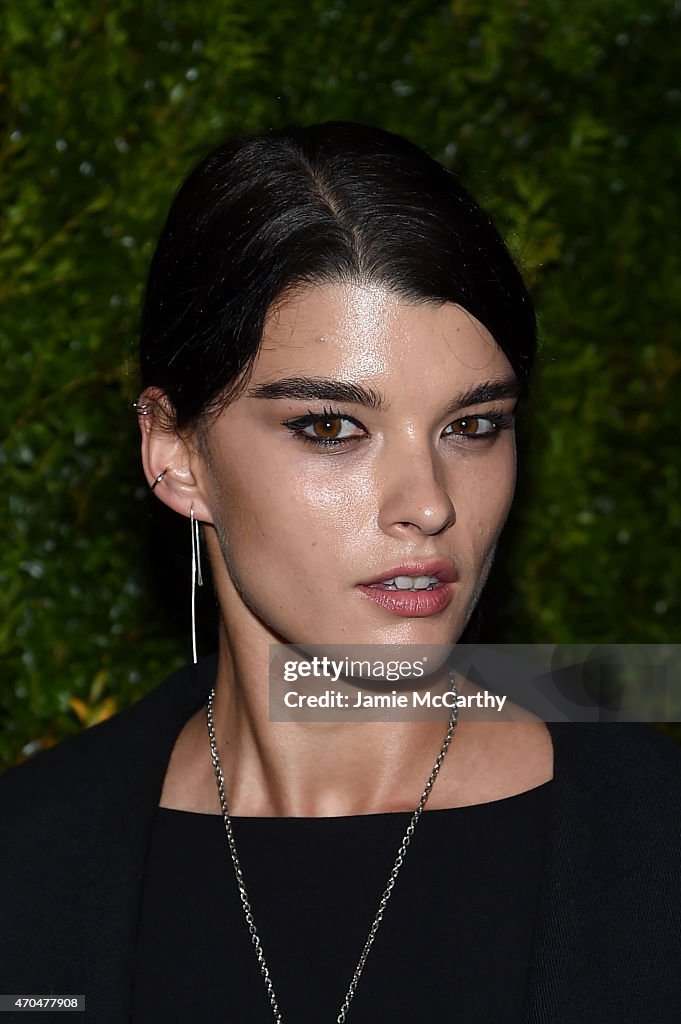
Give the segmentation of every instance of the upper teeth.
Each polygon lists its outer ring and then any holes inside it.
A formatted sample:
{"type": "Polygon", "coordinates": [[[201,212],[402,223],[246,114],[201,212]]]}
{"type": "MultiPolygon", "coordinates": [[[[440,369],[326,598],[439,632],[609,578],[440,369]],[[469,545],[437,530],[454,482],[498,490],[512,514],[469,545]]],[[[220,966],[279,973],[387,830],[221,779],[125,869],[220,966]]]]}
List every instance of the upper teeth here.
{"type": "Polygon", "coordinates": [[[399,576],[382,581],[382,586],[389,587],[393,587],[400,590],[423,590],[439,582],[436,576],[399,576]]]}

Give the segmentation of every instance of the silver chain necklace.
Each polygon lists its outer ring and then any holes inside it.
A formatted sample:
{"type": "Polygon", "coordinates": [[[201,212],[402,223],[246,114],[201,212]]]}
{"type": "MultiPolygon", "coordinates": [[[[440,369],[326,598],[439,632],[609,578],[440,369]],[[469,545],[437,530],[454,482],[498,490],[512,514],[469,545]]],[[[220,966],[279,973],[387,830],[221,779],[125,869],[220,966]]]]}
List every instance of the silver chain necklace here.
{"type": "MultiPolygon", "coordinates": [[[[399,873],[418,822],[427,802],[451,742],[458,721],[456,677],[452,670],[450,677],[453,700],[448,727],[442,744],[417,806],[406,829],[371,926],[367,938],[336,1020],[336,1024],[344,1024],[352,1000],[399,873]]],[[[225,793],[225,783],[217,746],[213,712],[215,693],[214,687],[209,694],[207,705],[207,722],[211,753],[227,840],[237,882],[239,894],[246,921],[275,1020],[279,1024],[283,1021],[251,907],[238,855],[225,793]]]]}

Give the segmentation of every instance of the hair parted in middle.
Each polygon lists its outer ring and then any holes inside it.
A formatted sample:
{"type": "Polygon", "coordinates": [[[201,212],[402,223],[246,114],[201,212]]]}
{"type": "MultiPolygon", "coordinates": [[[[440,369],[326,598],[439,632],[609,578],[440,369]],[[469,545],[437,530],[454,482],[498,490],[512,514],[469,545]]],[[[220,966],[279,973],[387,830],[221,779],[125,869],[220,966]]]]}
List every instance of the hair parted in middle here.
{"type": "Polygon", "coordinates": [[[334,283],[380,285],[408,302],[456,303],[479,320],[490,332],[522,382],[529,376],[536,350],[535,314],[527,290],[494,224],[453,174],[413,143],[385,130],[347,122],[329,122],[305,127],[291,127],[226,142],[213,149],[186,178],[172,205],[150,267],[142,318],[141,361],[143,387],[160,387],[172,404],[176,428],[190,426],[237,394],[258,352],[266,316],[274,302],[295,286],[334,283]]]}

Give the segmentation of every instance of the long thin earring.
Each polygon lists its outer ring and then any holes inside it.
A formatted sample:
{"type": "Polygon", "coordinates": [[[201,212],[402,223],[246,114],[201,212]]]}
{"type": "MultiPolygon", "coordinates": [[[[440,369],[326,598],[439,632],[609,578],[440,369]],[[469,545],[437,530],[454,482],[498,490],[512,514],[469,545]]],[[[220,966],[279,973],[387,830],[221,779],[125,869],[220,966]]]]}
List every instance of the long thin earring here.
{"type": "Polygon", "coordinates": [[[196,617],[196,587],[203,585],[201,566],[200,537],[200,529],[199,522],[196,518],[192,504],[190,511],[191,542],[192,550],[192,574],[191,597],[191,621],[193,664],[197,664],[196,617]]]}

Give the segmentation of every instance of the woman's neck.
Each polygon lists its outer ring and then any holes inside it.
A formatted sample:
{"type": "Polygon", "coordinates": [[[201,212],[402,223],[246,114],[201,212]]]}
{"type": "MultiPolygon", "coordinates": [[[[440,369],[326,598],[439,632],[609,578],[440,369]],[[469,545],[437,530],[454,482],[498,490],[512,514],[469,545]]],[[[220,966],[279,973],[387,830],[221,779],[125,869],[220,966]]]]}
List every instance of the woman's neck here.
{"type": "MultiPolygon", "coordinates": [[[[448,720],[421,722],[349,722],[269,721],[269,658],[250,657],[247,663],[223,642],[218,665],[214,711],[215,729],[230,813],[236,816],[322,817],[415,810],[444,738],[448,720]]],[[[520,793],[552,778],[553,750],[546,725],[535,721],[482,723],[460,721],[427,806],[432,809],[487,802],[520,793]]],[[[219,814],[220,808],[209,746],[205,707],[189,720],[178,737],[168,767],[160,805],[200,813],[219,814]]]]}

